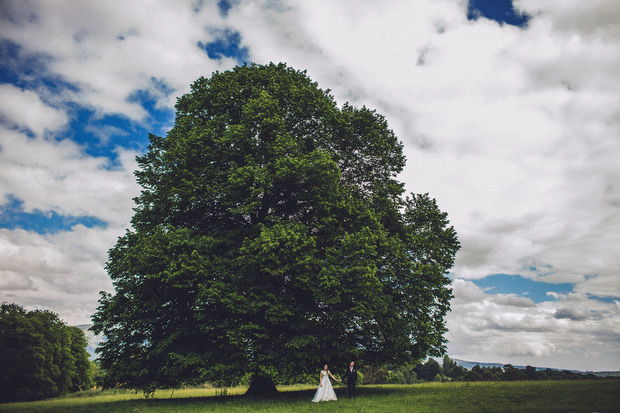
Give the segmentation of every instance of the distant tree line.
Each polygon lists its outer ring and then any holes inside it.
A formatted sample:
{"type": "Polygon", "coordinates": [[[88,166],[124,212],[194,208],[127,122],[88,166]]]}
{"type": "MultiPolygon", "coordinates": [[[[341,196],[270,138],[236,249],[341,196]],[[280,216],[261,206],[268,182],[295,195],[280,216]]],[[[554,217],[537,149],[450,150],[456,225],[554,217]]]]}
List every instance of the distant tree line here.
{"type": "Polygon", "coordinates": [[[90,388],[93,382],[94,366],[86,352],[87,340],[83,331],[77,327],[68,326],[53,312],[40,310],[28,311],[16,304],[2,303],[0,309],[0,402],[40,400],[90,388]]]}
{"type": "Polygon", "coordinates": [[[592,374],[587,374],[565,370],[560,370],[548,369],[540,370],[528,365],[523,369],[517,368],[510,364],[503,365],[503,369],[499,367],[481,367],[477,365],[467,372],[465,376],[465,381],[524,381],[547,380],[567,380],[594,379],[599,377],[592,374]]]}
{"type": "Polygon", "coordinates": [[[544,369],[544,370],[529,366],[522,369],[509,364],[499,367],[481,367],[477,365],[470,370],[459,365],[445,354],[442,364],[431,358],[424,363],[394,367],[388,365],[379,367],[373,366],[368,366],[363,369],[363,384],[408,384],[435,381],[506,381],[563,380],[595,379],[600,377],[590,373],[582,373],[564,370],[544,369]]]}
{"type": "Polygon", "coordinates": [[[411,364],[400,366],[392,366],[388,365],[380,367],[372,366],[367,366],[362,369],[363,373],[363,384],[410,384],[423,382],[440,381],[463,381],[467,371],[464,367],[460,366],[446,355],[444,356],[442,366],[433,358],[428,359],[425,363],[411,364]]]}

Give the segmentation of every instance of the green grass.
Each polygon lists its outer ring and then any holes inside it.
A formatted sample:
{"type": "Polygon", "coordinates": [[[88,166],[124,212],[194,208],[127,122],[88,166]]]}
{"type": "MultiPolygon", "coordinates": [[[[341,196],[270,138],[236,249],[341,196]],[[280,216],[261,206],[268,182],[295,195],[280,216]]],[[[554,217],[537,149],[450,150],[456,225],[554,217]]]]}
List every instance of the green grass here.
{"type": "Polygon", "coordinates": [[[437,383],[410,385],[393,385],[359,386],[357,400],[346,399],[346,389],[341,386],[335,387],[339,400],[335,402],[311,403],[316,386],[282,386],[277,397],[265,400],[242,397],[245,388],[228,389],[229,395],[216,397],[214,389],[197,388],[161,391],[156,392],[153,398],[145,399],[142,394],[125,391],[93,391],[37,402],[0,404],[0,412],[215,412],[374,412],[598,412],[620,412],[620,380],[586,380],[580,381],[437,383]]]}

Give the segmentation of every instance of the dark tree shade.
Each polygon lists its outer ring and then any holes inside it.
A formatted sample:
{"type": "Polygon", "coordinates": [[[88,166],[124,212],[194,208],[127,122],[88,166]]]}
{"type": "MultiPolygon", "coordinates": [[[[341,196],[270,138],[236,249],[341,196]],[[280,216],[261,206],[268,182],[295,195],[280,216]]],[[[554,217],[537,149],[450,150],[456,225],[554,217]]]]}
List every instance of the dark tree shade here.
{"type": "Polygon", "coordinates": [[[48,311],[27,311],[15,304],[2,303],[0,310],[0,402],[35,400],[58,396],[71,391],[81,390],[90,386],[92,379],[91,366],[86,349],[87,343],[83,331],[76,327],[70,327],[60,320],[56,314],[48,311]]]}
{"type": "Polygon", "coordinates": [[[395,179],[405,164],[402,146],[381,115],[366,108],[338,107],[331,96],[301,72],[280,64],[244,66],[196,80],[190,93],[178,99],[176,122],[166,138],[151,136],[148,153],[138,158],[137,179],[142,188],[131,227],[110,251],[107,270],[114,283],[115,294],[102,293],[97,313],[93,317],[95,332],[103,333],[107,339],[98,350],[108,386],[119,385],[146,390],[197,382],[233,383],[246,374],[266,378],[290,377],[318,369],[326,362],[339,365],[356,358],[365,362],[410,361],[444,352],[444,320],[451,296],[447,275],[460,244],[445,215],[427,194],[403,198],[403,184],[395,179]]]}

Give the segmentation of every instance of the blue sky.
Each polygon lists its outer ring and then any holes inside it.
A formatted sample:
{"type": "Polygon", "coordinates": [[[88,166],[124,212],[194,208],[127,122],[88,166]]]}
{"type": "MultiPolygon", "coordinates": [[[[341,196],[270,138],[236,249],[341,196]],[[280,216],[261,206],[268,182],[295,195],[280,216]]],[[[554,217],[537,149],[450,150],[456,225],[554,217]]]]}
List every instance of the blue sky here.
{"type": "Polygon", "coordinates": [[[408,162],[400,178],[410,192],[429,193],[449,215],[463,245],[452,273],[454,298],[448,320],[448,354],[459,359],[580,369],[620,369],[620,257],[612,248],[620,242],[620,178],[617,115],[619,40],[620,3],[613,0],[546,2],[531,0],[421,0],[417,2],[346,1],[238,0],[133,2],[7,1],[0,3],[0,299],[32,308],[52,309],[71,325],[88,323],[101,290],[113,290],[104,268],[108,250],[129,225],[134,198],[139,192],[134,176],[135,156],[145,153],[149,133],[164,136],[174,122],[174,104],[195,79],[248,62],[283,62],[305,71],[341,103],[372,107],[383,114],[403,143],[408,162]]]}
{"type": "Polygon", "coordinates": [[[486,18],[497,22],[501,24],[506,24],[521,27],[526,27],[530,17],[525,13],[515,10],[512,0],[471,0],[468,2],[467,17],[471,20],[476,20],[479,18],[486,18]]]}
{"type": "Polygon", "coordinates": [[[475,285],[482,289],[487,294],[496,294],[513,295],[528,298],[537,303],[554,300],[553,296],[549,295],[548,293],[568,294],[573,292],[574,284],[568,283],[554,284],[528,279],[517,275],[497,274],[493,274],[480,279],[473,281],[475,285]]]}

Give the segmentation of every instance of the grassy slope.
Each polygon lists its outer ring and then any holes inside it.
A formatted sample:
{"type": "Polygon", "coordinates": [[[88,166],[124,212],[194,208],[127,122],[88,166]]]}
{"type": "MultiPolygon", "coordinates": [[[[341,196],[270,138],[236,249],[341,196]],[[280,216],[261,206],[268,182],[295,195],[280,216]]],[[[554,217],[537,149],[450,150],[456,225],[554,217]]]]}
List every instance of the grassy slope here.
{"type": "Polygon", "coordinates": [[[314,393],[314,387],[293,386],[280,388],[281,392],[277,398],[266,400],[249,399],[239,396],[246,390],[242,388],[229,389],[229,396],[214,397],[213,389],[189,389],[157,392],[154,398],[146,400],[142,395],[128,392],[87,392],[77,395],[38,402],[5,404],[0,404],[0,412],[194,412],[216,411],[237,412],[267,411],[272,412],[382,412],[594,412],[620,412],[620,380],[588,380],[580,381],[445,383],[408,385],[360,386],[357,400],[346,400],[346,389],[342,387],[335,388],[340,400],[336,402],[314,403],[310,401],[314,393]]]}

